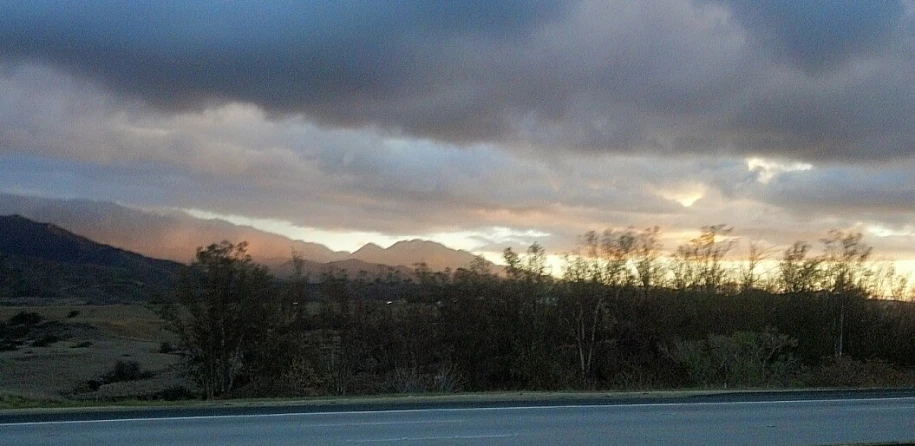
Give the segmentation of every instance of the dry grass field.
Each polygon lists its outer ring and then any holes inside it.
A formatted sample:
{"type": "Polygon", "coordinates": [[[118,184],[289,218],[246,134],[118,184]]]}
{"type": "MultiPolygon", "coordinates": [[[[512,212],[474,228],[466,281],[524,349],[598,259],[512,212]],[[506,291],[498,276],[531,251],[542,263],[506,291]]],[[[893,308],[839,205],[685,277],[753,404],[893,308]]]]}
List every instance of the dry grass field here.
{"type": "Polygon", "coordinates": [[[51,305],[29,306],[0,306],[0,320],[7,320],[19,312],[34,312],[49,320],[54,320],[78,324],[86,324],[98,329],[104,334],[138,340],[154,341],[175,340],[174,335],[163,328],[161,320],[152,310],[143,305],[136,304],[132,305],[51,305]],[[70,313],[75,311],[79,313],[71,317],[70,313]]]}
{"type": "Polygon", "coordinates": [[[122,399],[139,399],[156,398],[185,384],[178,371],[180,356],[174,353],[162,353],[162,342],[175,343],[175,335],[163,329],[161,321],[152,310],[140,305],[83,306],[63,305],[46,305],[42,306],[0,306],[0,321],[6,322],[22,312],[39,314],[42,319],[15,350],[0,352],[0,407],[22,406],[37,401],[45,403],[65,403],[83,401],[112,401],[122,399]],[[119,360],[122,367],[116,370],[119,360]]]}

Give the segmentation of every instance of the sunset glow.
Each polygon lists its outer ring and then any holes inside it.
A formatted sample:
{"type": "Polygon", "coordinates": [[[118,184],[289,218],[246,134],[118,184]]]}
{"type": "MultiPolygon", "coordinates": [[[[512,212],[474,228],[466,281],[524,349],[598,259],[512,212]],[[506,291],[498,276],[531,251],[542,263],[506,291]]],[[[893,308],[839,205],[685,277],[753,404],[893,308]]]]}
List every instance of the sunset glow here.
{"type": "MultiPolygon", "coordinates": [[[[0,191],[5,212],[43,215],[63,221],[89,218],[63,205],[19,206],[20,198],[90,200],[98,210],[110,204],[157,213],[210,221],[215,219],[350,253],[368,242],[383,246],[420,237],[497,260],[506,246],[521,251],[536,241],[557,257],[574,249],[579,235],[590,230],[661,227],[665,252],[672,252],[705,225],[733,226],[741,250],[752,239],[781,250],[800,239],[816,244],[830,229],[862,232],[876,254],[911,264],[915,259],[915,93],[912,84],[915,12],[912,1],[861,3],[844,9],[777,2],[754,8],[728,1],[615,2],[584,0],[566,2],[445,4],[424,8],[410,2],[366,2],[348,6],[271,2],[215,8],[213,2],[120,4],[102,1],[82,12],[43,2],[0,8],[0,191]]],[[[143,227],[111,218],[111,232],[126,240],[142,237],[143,227]]]]}

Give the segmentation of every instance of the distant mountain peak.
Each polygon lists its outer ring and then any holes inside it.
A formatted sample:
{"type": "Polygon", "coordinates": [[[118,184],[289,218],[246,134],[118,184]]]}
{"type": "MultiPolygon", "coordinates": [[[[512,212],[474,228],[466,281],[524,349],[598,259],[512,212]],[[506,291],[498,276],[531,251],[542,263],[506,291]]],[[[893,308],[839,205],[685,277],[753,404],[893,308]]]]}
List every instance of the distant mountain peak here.
{"type": "Polygon", "coordinates": [[[365,255],[374,255],[385,252],[385,249],[374,243],[370,242],[364,245],[354,252],[346,258],[353,258],[354,256],[365,255]]]}
{"type": "Polygon", "coordinates": [[[60,230],[81,234],[93,240],[156,258],[164,258],[186,263],[193,260],[196,247],[227,240],[236,242],[249,241],[249,252],[255,260],[272,265],[280,265],[291,260],[293,249],[305,260],[323,264],[353,259],[369,263],[394,267],[403,266],[410,268],[423,261],[432,270],[456,269],[469,266],[476,256],[466,251],[452,249],[438,242],[420,239],[401,240],[385,249],[374,243],[367,243],[355,252],[336,252],[319,243],[298,241],[276,234],[218,219],[200,219],[178,211],[159,213],[131,208],[108,202],[81,200],[63,200],[20,196],[0,193],[0,214],[18,214],[20,219],[52,222],[60,230]]]}
{"type": "Polygon", "coordinates": [[[401,247],[417,248],[421,248],[426,247],[431,248],[433,247],[438,248],[451,249],[441,243],[429,240],[419,239],[413,239],[409,240],[402,240],[395,243],[387,249],[393,249],[401,247]]]}
{"type": "Polygon", "coordinates": [[[382,264],[393,266],[403,266],[412,267],[419,263],[425,263],[431,270],[443,270],[447,268],[453,269],[469,267],[476,257],[475,255],[466,251],[453,249],[435,241],[420,239],[400,240],[387,248],[382,248],[370,242],[352,254],[350,258],[356,259],[366,262],[382,264]]]}

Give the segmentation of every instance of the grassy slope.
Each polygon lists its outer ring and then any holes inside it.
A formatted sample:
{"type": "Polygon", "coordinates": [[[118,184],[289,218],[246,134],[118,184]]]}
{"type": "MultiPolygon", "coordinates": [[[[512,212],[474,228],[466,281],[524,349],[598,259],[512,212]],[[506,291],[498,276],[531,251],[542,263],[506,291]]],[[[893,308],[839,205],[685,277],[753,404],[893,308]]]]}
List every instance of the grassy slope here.
{"type": "Polygon", "coordinates": [[[0,320],[5,320],[22,311],[39,313],[47,321],[56,321],[66,324],[70,335],[45,347],[36,347],[27,342],[16,351],[0,352],[0,407],[15,407],[35,405],[36,400],[41,405],[68,404],[68,400],[97,400],[132,394],[151,393],[177,384],[174,366],[180,360],[177,355],[157,353],[163,341],[175,342],[174,335],[164,330],[158,317],[150,310],[140,305],[114,305],[110,306],[53,306],[31,307],[0,307],[0,320]],[[87,381],[98,379],[113,368],[117,360],[138,362],[144,371],[152,372],[155,376],[143,380],[106,384],[94,391],[85,388],[87,381]],[[76,316],[68,317],[72,311],[80,311],[76,316]]]}

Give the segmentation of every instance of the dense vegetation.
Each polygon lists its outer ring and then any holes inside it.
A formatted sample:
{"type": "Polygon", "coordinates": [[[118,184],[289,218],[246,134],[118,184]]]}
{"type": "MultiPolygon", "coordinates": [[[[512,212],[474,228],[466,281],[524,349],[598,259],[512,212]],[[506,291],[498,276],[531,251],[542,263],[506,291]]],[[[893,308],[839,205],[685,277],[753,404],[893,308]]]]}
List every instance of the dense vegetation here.
{"type": "Polygon", "coordinates": [[[545,250],[535,244],[523,256],[506,249],[504,274],[495,275],[482,260],[463,270],[434,272],[419,264],[412,279],[393,273],[385,277],[327,275],[316,284],[301,273],[301,258],[293,257],[296,274],[279,282],[246,254],[246,245],[226,242],[201,249],[170,302],[162,304],[162,315],[181,336],[188,372],[204,396],[328,395],[528,389],[647,389],[651,388],[912,385],[915,366],[915,307],[911,302],[873,298],[890,290],[906,290],[906,280],[869,262],[871,252],[859,234],[832,231],[822,240],[823,254],[813,257],[810,244],[799,242],[779,254],[754,246],[742,262],[725,260],[734,245],[727,227],[714,225],[667,257],[661,256],[657,228],[584,234],[579,253],[567,256],[562,278],[547,273],[545,250]],[[773,266],[764,272],[767,257],[773,266]]]}

